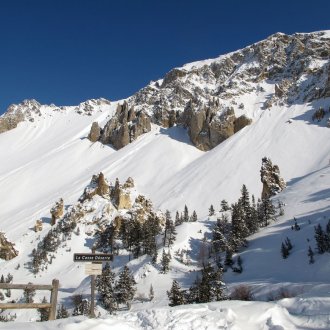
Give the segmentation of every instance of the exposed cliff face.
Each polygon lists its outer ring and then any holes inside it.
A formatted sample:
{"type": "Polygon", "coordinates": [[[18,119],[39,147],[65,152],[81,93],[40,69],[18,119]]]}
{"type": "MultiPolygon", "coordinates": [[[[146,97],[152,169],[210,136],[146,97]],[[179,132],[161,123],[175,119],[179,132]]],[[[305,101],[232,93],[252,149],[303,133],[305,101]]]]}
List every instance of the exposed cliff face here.
{"type": "Polygon", "coordinates": [[[14,248],[14,244],[9,241],[8,240],[5,235],[4,233],[0,232],[0,259],[9,260],[13,259],[14,258],[18,255],[18,251],[14,248]]]}
{"type": "Polygon", "coordinates": [[[122,104],[119,104],[116,111],[115,115],[109,120],[102,130],[100,137],[100,141],[105,144],[112,144],[116,149],[120,149],[136,139],[138,136],[151,130],[151,121],[149,116],[142,110],[137,112],[134,110],[134,106],[129,108],[127,101],[122,104]]]}
{"type": "Polygon", "coordinates": [[[273,196],[277,194],[283,190],[286,186],[286,184],[284,180],[280,175],[279,167],[277,165],[273,165],[271,160],[269,158],[265,157],[262,160],[262,165],[260,173],[261,175],[261,182],[263,183],[262,198],[262,199],[273,196]]]}
{"type": "Polygon", "coordinates": [[[193,63],[172,70],[161,80],[152,83],[139,91],[128,100],[129,105],[138,110],[142,109],[152,115],[152,122],[169,128],[175,124],[183,124],[188,128],[190,137],[193,144],[203,151],[211,149],[242,128],[252,122],[245,111],[240,108],[237,102],[240,96],[249,94],[262,92],[261,83],[273,84],[273,93],[268,96],[261,108],[267,109],[274,105],[292,104],[303,96],[306,102],[319,98],[330,96],[329,56],[330,52],[330,39],[321,33],[300,34],[288,35],[277,33],[262,41],[235,52],[222,56],[217,59],[193,63]]]}
{"type": "Polygon", "coordinates": [[[193,144],[199,149],[207,151],[213,148],[252,122],[253,121],[249,119],[244,115],[237,118],[235,115],[233,108],[229,108],[223,112],[219,111],[218,110],[219,103],[211,104],[206,108],[203,104],[201,109],[197,107],[199,106],[190,101],[186,107],[182,117],[185,127],[187,127],[190,138],[193,144]]]}

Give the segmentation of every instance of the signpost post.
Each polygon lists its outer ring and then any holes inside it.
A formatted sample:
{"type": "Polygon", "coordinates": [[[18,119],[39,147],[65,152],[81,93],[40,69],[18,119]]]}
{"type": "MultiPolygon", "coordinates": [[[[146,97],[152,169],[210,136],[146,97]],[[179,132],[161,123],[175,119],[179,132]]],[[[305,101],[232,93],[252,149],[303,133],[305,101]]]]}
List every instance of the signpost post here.
{"type": "Polygon", "coordinates": [[[85,264],[85,274],[91,276],[91,291],[90,314],[90,318],[95,318],[95,310],[94,312],[95,306],[95,275],[102,275],[102,261],[113,261],[113,254],[105,254],[95,253],[95,249],[93,248],[91,253],[74,253],[74,262],[90,262],[87,264],[85,264]]]}

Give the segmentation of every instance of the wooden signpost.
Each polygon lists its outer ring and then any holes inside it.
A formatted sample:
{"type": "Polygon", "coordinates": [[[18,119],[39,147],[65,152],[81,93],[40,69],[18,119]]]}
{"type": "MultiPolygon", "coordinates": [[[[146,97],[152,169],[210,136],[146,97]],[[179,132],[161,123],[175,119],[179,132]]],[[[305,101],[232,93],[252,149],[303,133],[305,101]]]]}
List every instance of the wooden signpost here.
{"type": "Polygon", "coordinates": [[[113,261],[113,254],[105,254],[95,253],[95,249],[92,249],[92,253],[75,253],[73,258],[74,262],[90,262],[85,265],[85,274],[91,276],[91,292],[90,313],[90,317],[95,319],[95,310],[94,312],[95,306],[95,275],[102,275],[102,261],[113,261]]]}

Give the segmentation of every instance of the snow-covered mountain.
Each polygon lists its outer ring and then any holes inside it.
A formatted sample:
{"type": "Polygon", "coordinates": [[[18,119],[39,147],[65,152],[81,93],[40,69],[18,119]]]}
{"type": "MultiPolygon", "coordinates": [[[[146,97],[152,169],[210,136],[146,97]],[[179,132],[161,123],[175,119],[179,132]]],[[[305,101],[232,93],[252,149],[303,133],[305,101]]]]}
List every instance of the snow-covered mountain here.
{"type": "MultiPolygon", "coordinates": [[[[126,100],[111,102],[104,99],[86,101],[75,108],[40,105],[36,100],[27,100],[18,105],[12,105],[0,119],[0,187],[0,229],[15,246],[19,256],[0,263],[0,274],[13,273],[15,282],[49,283],[53,278],[60,278],[60,302],[71,306],[69,297],[76,293],[88,294],[89,280],[81,264],[72,262],[72,253],[89,251],[94,242],[94,234],[102,224],[117,223],[139,216],[144,222],[152,214],[163,220],[167,208],[174,219],[176,211],[182,212],[185,206],[197,212],[198,221],[185,223],[177,227],[177,238],[171,249],[172,253],[171,270],[166,275],[159,272],[162,249],[159,235],[158,258],[155,266],[147,255],[129,261],[129,253],[122,249],[112,264],[117,273],[127,263],[137,282],[137,295],[141,299],[133,301],[132,312],[117,315],[118,325],[128,319],[127,327],[158,329],[169,327],[176,317],[183,317],[181,328],[187,323],[192,328],[200,327],[204,316],[210,328],[254,329],[327,328],[328,320],[322,316],[328,305],[328,293],[330,289],[328,253],[318,255],[314,235],[314,226],[320,223],[324,229],[330,217],[329,117],[330,97],[330,31],[288,36],[278,33],[258,43],[215,59],[196,62],[172,70],[164,78],[150,84],[126,100]],[[168,300],[166,293],[175,278],[186,290],[192,284],[200,270],[199,253],[202,246],[210,244],[212,228],[221,214],[220,203],[224,198],[233,204],[240,196],[243,183],[258,199],[263,189],[260,173],[262,157],[269,157],[279,168],[288,186],[273,199],[275,204],[279,200],[285,204],[284,215],[249,238],[249,247],[240,250],[244,271],[240,274],[227,270],[223,279],[231,290],[238,284],[250,285],[256,299],[264,301],[284,288],[299,297],[268,303],[219,302],[206,305],[175,307],[172,312],[167,310],[168,300]],[[33,249],[57,226],[73,220],[77,223],[69,238],[50,253],[56,257],[34,274],[31,267],[33,249]],[[63,209],[57,217],[55,227],[51,225],[51,209],[61,197],[64,202],[63,209]],[[282,259],[281,244],[288,236],[294,246],[288,259],[282,259]],[[142,303],[151,285],[155,288],[154,301],[142,303]],[[184,250],[190,263],[182,263],[174,253],[184,250]],[[315,251],[315,264],[309,264],[307,253],[309,246],[315,251]],[[104,190],[96,188],[100,171],[104,174],[104,190]],[[35,233],[34,226],[39,218],[43,222],[41,231],[35,233]],[[190,320],[189,313],[192,307],[198,316],[190,320]],[[300,230],[291,230],[296,217],[300,230]],[[211,203],[217,212],[209,217],[211,203]],[[92,123],[97,136],[91,140],[92,123]],[[129,177],[133,178],[134,189],[129,182],[129,177]],[[122,186],[115,185],[117,177],[122,186]]],[[[35,319],[38,314],[34,311],[18,313],[18,320],[35,319]]],[[[12,299],[20,298],[21,292],[12,292],[12,299]]],[[[98,325],[90,320],[90,328],[98,325]]],[[[80,326],[89,328],[87,321],[80,326]]],[[[70,330],[73,326],[63,321],[70,330]]],[[[41,292],[35,299],[42,299],[41,292]]]]}

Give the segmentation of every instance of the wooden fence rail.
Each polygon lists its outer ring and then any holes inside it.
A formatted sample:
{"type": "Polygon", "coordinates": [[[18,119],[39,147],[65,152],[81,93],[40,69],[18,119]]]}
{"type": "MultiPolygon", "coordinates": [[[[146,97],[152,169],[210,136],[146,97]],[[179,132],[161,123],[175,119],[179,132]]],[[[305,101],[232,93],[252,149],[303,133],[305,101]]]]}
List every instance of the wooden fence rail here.
{"type": "Polygon", "coordinates": [[[59,280],[53,278],[52,285],[46,285],[24,284],[20,284],[0,283],[0,289],[19,289],[26,290],[24,289],[43,290],[47,290],[51,291],[50,303],[0,303],[0,309],[34,309],[41,308],[50,309],[49,320],[55,320],[56,316],[57,296],[58,296],[59,280]]]}

